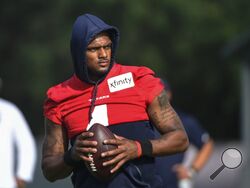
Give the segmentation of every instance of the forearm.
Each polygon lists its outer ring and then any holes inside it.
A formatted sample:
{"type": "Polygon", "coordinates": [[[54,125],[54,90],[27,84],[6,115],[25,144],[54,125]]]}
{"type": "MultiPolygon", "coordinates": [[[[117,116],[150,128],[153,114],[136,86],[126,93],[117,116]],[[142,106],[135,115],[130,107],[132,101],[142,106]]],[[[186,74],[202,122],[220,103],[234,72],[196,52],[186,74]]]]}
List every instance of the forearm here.
{"type": "Polygon", "coordinates": [[[156,129],[160,132],[162,136],[159,139],[155,140],[151,140],[153,152],[153,156],[159,156],[172,154],[185,151],[187,148],[189,143],[188,140],[185,130],[179,117],[172,107],[169,102],[165,91],[163,91],[159,96],[155,98],[148,108],[148,112],[151,122],[155,125],[156,129]]]}
{"type": "Polygon", "coordinates": [[[153,151],[153,156],[158,156],[169,155],[178,153],[183,152],[187,149],[189,143],[188,139],[184,130],[180,129],[173,132],[167,133],[169,134],[162,135],[162,137],[156,140],[151,140],[153,151]]]}
{"type": "Polygon", "coordinates": [[[213,140],[210,139],[201,149],[194,160],[192,164],[192,167],[197,171],[201,170],[208,160],[212,153],[213,149],[213,140]]]}
{"type": "Polygon", "coordinates": [[[68,176],[72,173],[73,167],[70,166],[66,164],[65,163],[63,159],[63,155],[59,155],[57,156],[50,156],[44,157],[44,159],[42,161],[42,169],[43,173],[47,180],[51,181],[52,182],[57,180],[58,179],[62,179],[68,176]]]}
{"type": "Polygon", "coordinates": [[[54,123],[47,119],[45,119],[45,131],[46,133],[43,145],[42,158],[42,163],[41,161],[43,173],[46,178],[47,179],[52,182],[58,179],[61,179],[66,177],[71,173],[73,169],[72,167],[67,165],[64,161],[64,154],[68,147],[68,140],[65,128],[59,125],[54,124],[54,123]]]}

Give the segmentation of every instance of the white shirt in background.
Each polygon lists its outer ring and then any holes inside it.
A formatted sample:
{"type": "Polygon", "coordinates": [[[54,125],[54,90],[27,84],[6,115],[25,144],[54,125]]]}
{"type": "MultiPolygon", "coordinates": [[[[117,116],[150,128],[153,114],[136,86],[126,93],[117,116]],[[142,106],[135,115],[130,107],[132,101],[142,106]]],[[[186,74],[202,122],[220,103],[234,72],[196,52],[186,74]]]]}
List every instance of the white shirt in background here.
{"type": "Polygon", "coordinates": [[[35,142],[33,136],[25,119],[22,113],[14,104],[10,102],[0,98],[0,188],[16,188],[15,176],[27,182],[31,182],[33,178],[34,171],[36,159],[36,149],[35,142]],[[15,147],[17,152],[17,156],[15,156],[15,147]],[[17,163],[15,166],[15,157],[17,163]],[[16,171],[14,170],[16,165],[16,171]]]}

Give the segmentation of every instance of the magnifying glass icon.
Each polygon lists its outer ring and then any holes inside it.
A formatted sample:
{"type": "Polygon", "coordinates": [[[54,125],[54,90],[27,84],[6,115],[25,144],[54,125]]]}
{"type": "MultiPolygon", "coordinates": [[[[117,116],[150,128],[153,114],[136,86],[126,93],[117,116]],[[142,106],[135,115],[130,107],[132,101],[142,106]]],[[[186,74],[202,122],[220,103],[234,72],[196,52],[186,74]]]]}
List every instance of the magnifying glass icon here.
{"type": "Polygon", "coordinates": [[[238,149],[234,148],[227,148],[222,154],[221,158],[222,164],[210,177],[211,180],[215,179],[215,178],[224,168],[233,169],[237,168],[241,165],[243,157],[242,158],[242,154],[238,149]]]}

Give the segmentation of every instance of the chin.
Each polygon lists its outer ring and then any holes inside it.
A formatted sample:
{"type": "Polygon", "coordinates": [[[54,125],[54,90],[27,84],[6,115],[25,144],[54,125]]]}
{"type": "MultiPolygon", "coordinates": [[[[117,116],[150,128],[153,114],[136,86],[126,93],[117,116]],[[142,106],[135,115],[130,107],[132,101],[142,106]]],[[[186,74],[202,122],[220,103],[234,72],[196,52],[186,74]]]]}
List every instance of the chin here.
{"type": "Polygon", "coordinates": [[[97,72],[101,74],[105,74],[109,71],[109,67],[111,66],[106,66],[104,67],[100,67],[98,71],[97,72]]]}
{"type": "Polygon", "coordinates": [[[97,75],[102,76],[108,73],[108,69],[106,70],[99,71],[98,70],[97,75]]]}

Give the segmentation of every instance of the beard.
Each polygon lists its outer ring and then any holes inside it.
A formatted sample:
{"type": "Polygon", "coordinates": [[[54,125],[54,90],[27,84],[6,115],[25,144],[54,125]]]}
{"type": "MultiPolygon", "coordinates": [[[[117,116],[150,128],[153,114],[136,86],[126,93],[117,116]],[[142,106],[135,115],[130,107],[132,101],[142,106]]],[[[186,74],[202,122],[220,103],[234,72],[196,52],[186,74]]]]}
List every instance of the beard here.
{"type": "Polygon", "coordinates": [[[112,66],[111,62],[109,65],[110,66],[104,67],[100,67],[99,69],[95,70],[88,68],[87,71],[88,69],[88,74],[89,78],[93,81],[97,81],[103,78],[107,75],[110,70],[112,66]]]}

